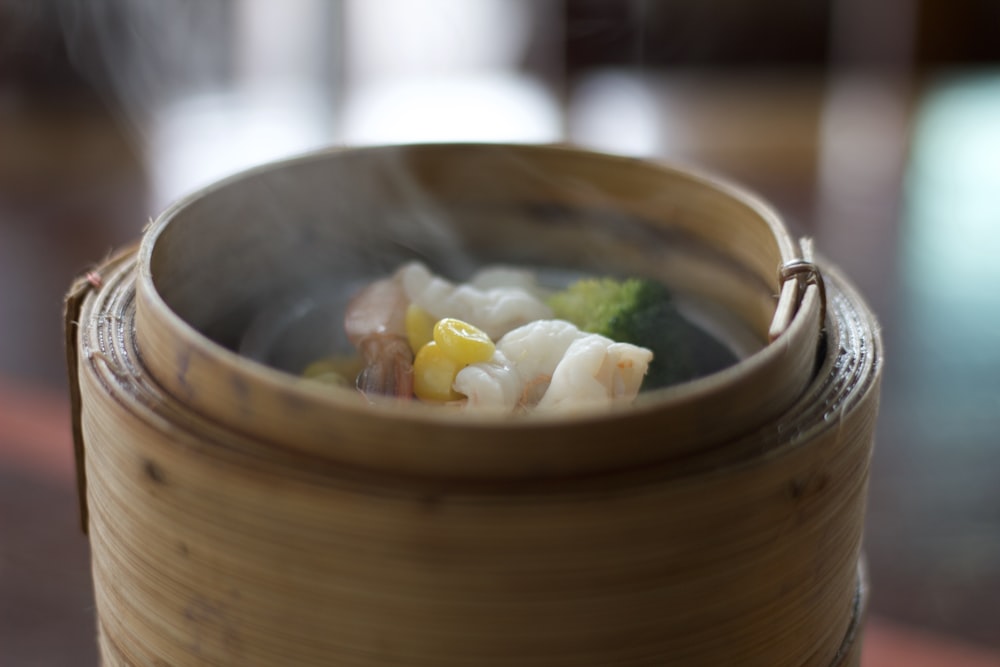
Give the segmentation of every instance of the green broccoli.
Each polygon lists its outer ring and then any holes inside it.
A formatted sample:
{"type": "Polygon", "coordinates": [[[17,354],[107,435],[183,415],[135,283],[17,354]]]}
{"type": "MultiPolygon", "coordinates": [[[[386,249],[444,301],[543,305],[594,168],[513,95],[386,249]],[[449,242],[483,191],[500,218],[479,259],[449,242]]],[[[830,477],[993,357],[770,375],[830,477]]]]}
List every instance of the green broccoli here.
{"type": "Polygon", "coordinates": [[[610,278],[586,278],[575,282],[565,289],[550,295],[548,302],[556,317],[572,322],[582,330],[603,335],[615,341],[629,343],[651,349],[653,358],[643,385],[644,390],[658,388],[689,379],[692,375],[691,361],[686,349],[686,322],[677,311],[670,292],[663,284],[651,280],[632,278],[620,281],[610,278]]]}

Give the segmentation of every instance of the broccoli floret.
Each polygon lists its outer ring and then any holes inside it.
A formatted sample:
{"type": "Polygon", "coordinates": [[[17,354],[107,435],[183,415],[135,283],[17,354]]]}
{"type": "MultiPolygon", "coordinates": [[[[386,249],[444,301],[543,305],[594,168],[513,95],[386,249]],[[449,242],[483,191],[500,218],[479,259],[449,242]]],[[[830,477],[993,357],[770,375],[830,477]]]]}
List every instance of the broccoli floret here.
{"type": "Polygon", "coordinates": [[[550,296],[549,303],[556,317],[572,322],[582,330],[600,334],[619,342],[625,342],[648,348],[654,353],[643,387],[649,389],[662,387],[691,378],[692,371],[690,358],[685,348],[685,321],[677,311],[670,292],[663,284],[651,280],[632,278],[620,281],[610,278],[586,278],[573,283],[569,287],[550,296]]]}

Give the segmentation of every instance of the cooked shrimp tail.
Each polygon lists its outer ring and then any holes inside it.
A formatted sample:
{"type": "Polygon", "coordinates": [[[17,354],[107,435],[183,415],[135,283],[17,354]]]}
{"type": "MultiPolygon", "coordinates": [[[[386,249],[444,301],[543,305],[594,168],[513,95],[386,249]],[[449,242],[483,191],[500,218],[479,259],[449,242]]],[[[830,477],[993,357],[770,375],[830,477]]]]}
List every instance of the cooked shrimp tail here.
{"type": "Polygon", "coordinates": [[[395,276],[378,280],[368,285],[355,295],[348,304],[345,315],[344,326],[348,339],[357,347],[365,337],[375,334],[406,335],[405,315],[409,302],[399,279],[395,276]]]}
{"type": "Polygon", "coordinates": [[[356,347],[365,367],[357,376],[356,387],[367,396],[384,395],[411,399],[413,391],[413,356],[406,334],[405,318],[408,302],[399,279],[394,276],[376,281],[368,285],[352,298],[345,313],[344,327],[348,338],[356,347]]]}
{"type": "Polygon", "coordinates": [[[364,369],[359,373],[356,383],[358,390],[367,396],[383,395],[409,399],[413,394],[413,354],[408,341],[405,337],[394,334],[375,333],[364,336],[358,343],[358,348],[365,365],[364,369]]]}

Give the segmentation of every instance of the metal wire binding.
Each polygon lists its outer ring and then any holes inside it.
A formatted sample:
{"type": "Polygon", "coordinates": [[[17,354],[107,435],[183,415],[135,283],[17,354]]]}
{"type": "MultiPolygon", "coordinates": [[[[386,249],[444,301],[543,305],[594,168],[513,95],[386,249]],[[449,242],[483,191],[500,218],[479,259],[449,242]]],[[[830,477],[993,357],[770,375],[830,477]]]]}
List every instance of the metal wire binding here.
{"type": "MultiPolygon", "coordinates": [[[[801,288],[811,284],[818,288],[820,300],[820,322],[821,330],[825,325],[827,302],[827,298],[824,278],[820,269],[811,259],[796,258],[786,263],[779,268],[779,282],[784,282],[793,278],[799,280],[801,288]]],[[[802,239],[803,253],[807,258],[812,256],[812,245],[810,239],[802,239]]]]}

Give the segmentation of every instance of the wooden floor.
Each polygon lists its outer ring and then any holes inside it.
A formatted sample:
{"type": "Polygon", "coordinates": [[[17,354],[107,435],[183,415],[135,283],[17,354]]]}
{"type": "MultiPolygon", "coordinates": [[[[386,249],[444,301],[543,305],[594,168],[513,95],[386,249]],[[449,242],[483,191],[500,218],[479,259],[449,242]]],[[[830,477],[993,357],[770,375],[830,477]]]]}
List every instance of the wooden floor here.
{"type": "MultiPolygon", "coordinates": [[[[799,151],[793,137],[767,153],[767,145],[744,146],[738,160],[721,148],[668,157],[694,159],[752,185],[789,215],[796,230],[816,236],[821,250],[848,271],[874,305],[883,323],[887,360],[866,537],[873,589],[873,621],[866,646],[865,667],[892,665],[1000,665],[1000,365],[1000,262],[1000,166],[992,153],[992,172],[963,172],[954,165],[975,156],[976,136],[963,131],[980,122],[986,144],[1000,135],[989,119],[1000,118],[1000,106],[990,98],[976,101],[982,115],[963,115],[950,87],[927,85],[896,106],[865,107],[867,115],[854,117],[846,104],[840,139],[854,149],[831,161],[819,146],[799,151]],[[885,124],[874,129],[863,124],[879,112],[885,124]],[[864,150],[880,140],[877,157],[864,150]]],[[[137,236],[149,215],[147,164],[110,119],[90,110],[69,115],[48,109],[45,115],[0,113],[0,296],[0,665],[96,665],[87,544],[76,525],[60,327],[61,295],[74,274],[115,246],[137,236]]],[[[771,122],[810,136],[805,143],[829,130],[830,116],[819,117],[818,104],[793,102],[830,92],[814,83],[787,89],[771,122]]],[[[672,81],[647,82],[654,94],[671,94],[672,81]]],[[[840,92],[864,100],[864,81],[840,92]]],[[[715,99],[707,92],[690,104],[694,112],[715,99]]],[[[762,111],[755,122],[768,123],[762,111]]]]}

